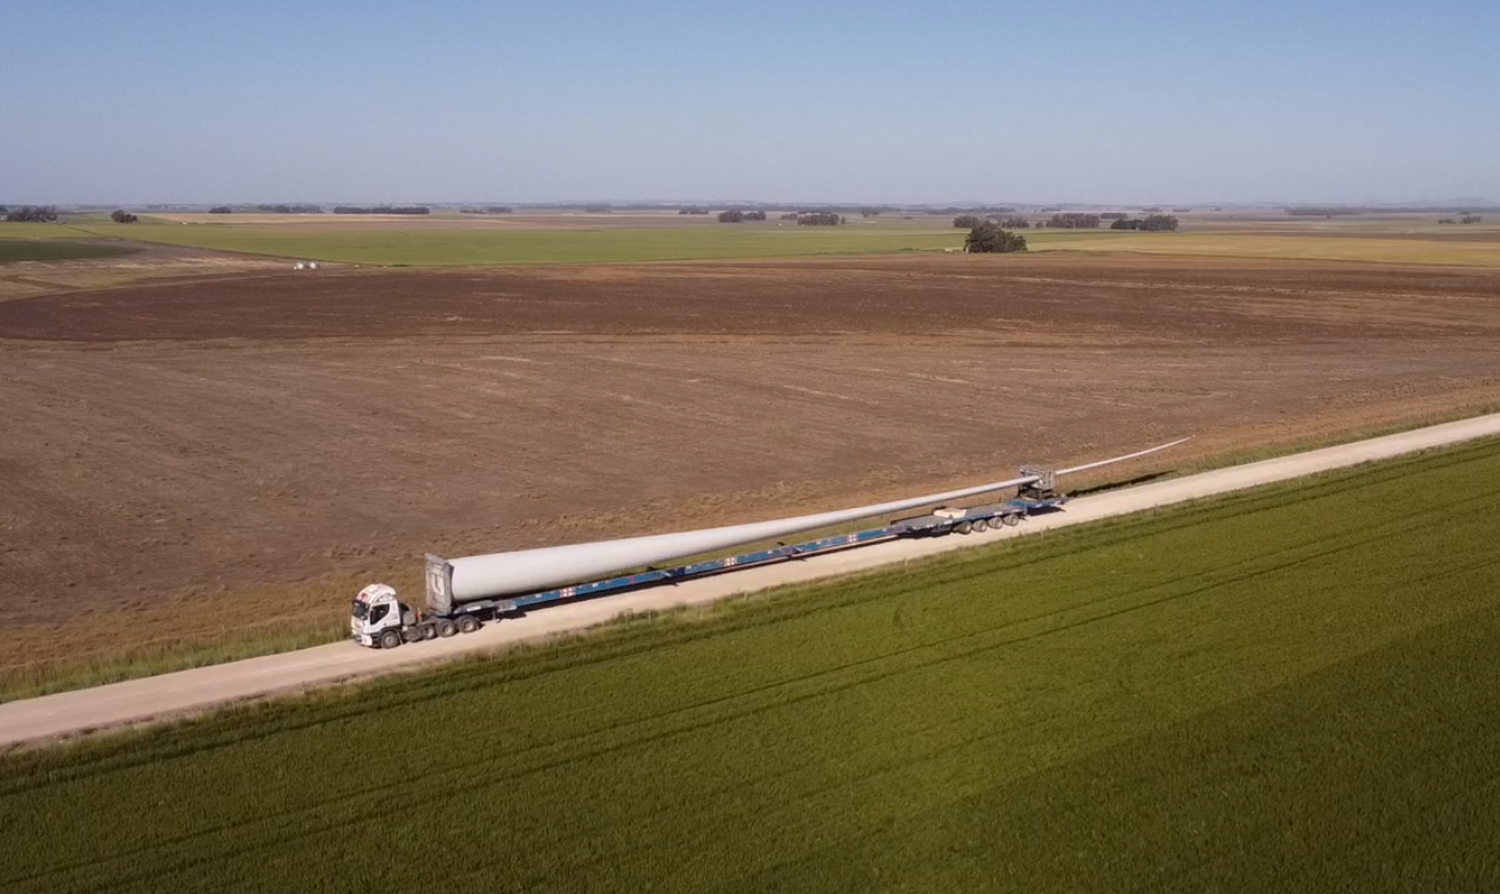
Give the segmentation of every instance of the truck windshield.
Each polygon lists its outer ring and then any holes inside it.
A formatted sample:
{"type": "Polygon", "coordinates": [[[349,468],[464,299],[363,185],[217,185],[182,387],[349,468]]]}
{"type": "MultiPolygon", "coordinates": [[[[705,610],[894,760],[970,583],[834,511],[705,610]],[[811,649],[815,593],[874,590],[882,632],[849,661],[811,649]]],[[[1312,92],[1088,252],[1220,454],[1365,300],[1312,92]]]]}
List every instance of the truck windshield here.
{"type": "Polygon", "coordinates": [[[368,608],[367,604],[358,600],[353,601],[352,613],[354,618],[361,621],[365,619],[368,613],[368,608]]]}

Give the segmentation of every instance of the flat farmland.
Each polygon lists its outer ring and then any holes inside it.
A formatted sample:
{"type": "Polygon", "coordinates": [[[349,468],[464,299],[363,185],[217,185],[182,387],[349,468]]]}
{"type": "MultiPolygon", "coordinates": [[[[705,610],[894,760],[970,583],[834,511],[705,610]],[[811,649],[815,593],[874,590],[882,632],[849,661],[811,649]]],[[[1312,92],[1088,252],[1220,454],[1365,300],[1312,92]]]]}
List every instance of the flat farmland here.
{"type": "Polygon", "coordinates": [[[1145,234],[1077,231],[1076,238],[1065,242],[1040,242],[1035,248],[1197,256],[1347,261],[1401,264],[1476,265],[1500,267],[1500,239],[1494,229],[1448,227],[1409,232],[1353,231],[1347,228],[1321,231],[1283,225],[1262,230],[1218,233],[1190,232],[1145,234]]]}
{"type": "Polygon", "coordinates": [[[1200,436],[1173,461],[1183,464],[1251,446],[1287,444],[1493,403],[1500,397],[1500,271],[1272,262],[1039,256],[1023,258],[932,257],[450,270],[345,270],[247,275],[40,296],[0,303],[1,485],[0,593],[11,643],[0,677],[11,690],[87,666],[279,635],[302,641],[335,635],[352,591],[374,578],[416,588],[422,552],[462,554],[765,518],[990,479],[1028,460],[1069,463],[1191,432],[1200,436]]]}
{"type": "MultiPolygon", "coordinates": [[[[664,226],[658,221],[569,220],[558,214],[510,220],[337,220],[331,223],[201,224],[135,224],[128,229],[131,239],[204,249],[355,264],[394,266],[475,266],[551,263],[620,262],[854,254],[962,248],[964,233],[950,226],[879,227],[875,226],[803,227],[775,222],[752,225],[682,224],[664,226]]],[[[80,232],[120,236],[119,225],[79,227],[80,232]]]]}
{"type": "Polygon", "coordinates": [[[56,239],[5,238],[11,231],[0,227],[0,301],[59,292],[104,288],[129,283],[220,276],[230,273],[285,271],[289,265],[283,260],[249,255],[235,255],[179,246],[89,236],[74,228],[51,225],[11,224],[7,227],[47,228],[56,239]],[[71,262],[80,258],[93,258],[86,263],[71,262]]]}
{"type": "Polygon", "coordinates": [[[658,891],[1493,891],[1500,883],[1500,706],[1492,683],[1500,672],[1500,490],[1476,485],[1500,479],[1500,442],[1491,440],[1019,541],[820,586],[789,589],[423,673],[222,712],[187,724],[0,758],[0,830],[10,848],[0,878],[5,892],[398,890],[419,892],[658,891]],[[1418,504],[1430,511],[1416,525],[1407,513],[1370,510],[1418,504]]]}
{"type": "MultiPolygon", "coordinates": [[[[51,238],[119,239],[250,256],[315,259],[333,263],[386,266],[484,266],[565,263],[604,263],[801,257],[960,250],[965,232],[951,226],[951,215],[888,214],[872,218],[854,217],[840,227],[800,227],[773,219],[762,223],[720,224],[711,217],[656,212],[495,214],[491,215],[180,214],[150,217],[128,228],[85,215],[70,215],[66,224],[0,226],[0,240],[9,235],[51,238]]],[[[1024,231],[1033,251],[1338,261],[1401,265],[1459,265],[1500,267],[1500,224],[1438,225],[1437,215],[1387,216],[1323,221],[1272,215],[1184,215],[1181,232],[1165,233],[1037,228],[1024,231]]],[[[1048,215],[1031,214],[1038,222],[1048,215]]]]}

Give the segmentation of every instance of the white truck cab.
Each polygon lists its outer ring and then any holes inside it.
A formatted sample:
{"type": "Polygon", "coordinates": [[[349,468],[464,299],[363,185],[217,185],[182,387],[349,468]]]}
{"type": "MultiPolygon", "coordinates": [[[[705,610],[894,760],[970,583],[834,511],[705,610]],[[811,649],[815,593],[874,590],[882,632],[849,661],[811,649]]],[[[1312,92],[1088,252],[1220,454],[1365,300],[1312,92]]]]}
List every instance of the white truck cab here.
{"type": "Polygon", "coordinates": [[[467,633],[477,630],[480,626],[479,620],[471,614],[463,614],[456,618],[445,616],[425,616],[400,601],[395,587],[378,582],[362,589],[352,603],[350,626],[352,639],[357,643],[367,647],[388,649],[395,648],[406,642],[452,636],[458,632],[467,633]]]}
{"type": "Polygon", "coordinates": [[[403,610],[410,611],[400,603],[395,589],[387,584],[378,583],[367,586],[361,590],[352,605],[351,626],[351,637],[362,646],[398,647],[402,643],[403,610]]]}

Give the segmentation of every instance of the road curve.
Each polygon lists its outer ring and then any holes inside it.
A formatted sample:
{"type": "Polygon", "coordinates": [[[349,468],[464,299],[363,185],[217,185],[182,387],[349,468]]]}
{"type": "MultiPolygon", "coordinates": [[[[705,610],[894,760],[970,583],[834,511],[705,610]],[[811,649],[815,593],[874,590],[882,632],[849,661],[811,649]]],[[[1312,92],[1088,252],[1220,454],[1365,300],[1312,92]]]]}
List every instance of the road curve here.
{"type": "Polygon", "coordinates": [[[1500,435],[1500,413],[1485,416],[1094,495],[1070,502],[1066,511],[1031,518],[1020,527],[965,536],[893,541],[585,602],[542,608],[523,618],[494,623],[471,635],[419,643],[389,651],[367,649],[345,642],[0,704],[0,748],[182,716],[231,702],[416,667],[525,640],[591,626],[623,614],[708,602],[736,594],[833,576],[988,543],[1011,536],[1145,510],[1492,435],[1500,435]]]}

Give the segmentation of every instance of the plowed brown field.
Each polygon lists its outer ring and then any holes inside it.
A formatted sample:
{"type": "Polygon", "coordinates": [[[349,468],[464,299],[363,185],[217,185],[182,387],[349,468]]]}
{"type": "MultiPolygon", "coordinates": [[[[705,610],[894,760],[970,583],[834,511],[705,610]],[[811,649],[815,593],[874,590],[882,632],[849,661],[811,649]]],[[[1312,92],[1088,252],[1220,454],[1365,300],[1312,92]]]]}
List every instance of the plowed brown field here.
{"type": "Polygon", "coordinates": [[[1018,462],[1087,460],[1188,432],[1201,436],[1178,462],[1252,445],[1287,443],[1500,400],[1500,270],[1051,256],[1019,258],[911,257],[817,261],[253,275],[44,296],[0,303],[0,531],[0,598],[14,642],[3,663],[15,668],[114,653],[155,639],[203,641],[241,625],[338,619],[357,581],[390,574],[413,586],[423,551],[458,554],[757,519],[1005,476],[1018,462]]]}

